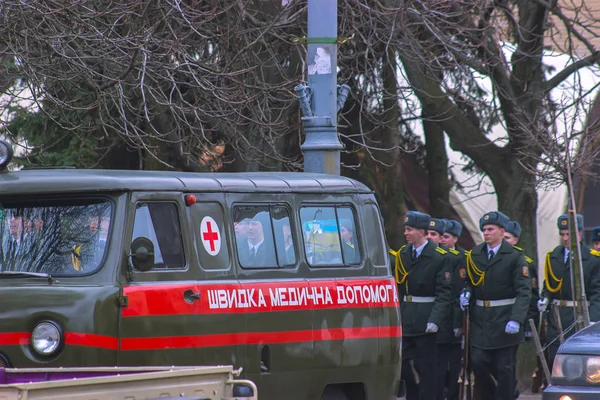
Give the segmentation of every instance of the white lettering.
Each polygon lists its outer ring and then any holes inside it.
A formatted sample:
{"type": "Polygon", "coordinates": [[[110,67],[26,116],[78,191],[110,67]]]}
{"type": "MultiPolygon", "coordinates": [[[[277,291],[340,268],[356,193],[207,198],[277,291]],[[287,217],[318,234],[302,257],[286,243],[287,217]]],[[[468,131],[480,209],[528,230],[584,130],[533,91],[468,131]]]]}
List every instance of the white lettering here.
{"type": "Polygon", "coordinates": [[[218,291],[217,289],[218,296],[219,308],[227,308],[227,303],[228,305],[227,298],[227,294],[226,290],[220,289],[218,291]]]}
{"type": "Polygon", "coordinates": [[[279,304],[283,306],[288,306],[289,304],[288,300],[286,295],[287,295],[288,288],[279,288],[278,290],[279,300],[279,304]]]}
{"type": "Polygon", "coordinates": [[[333,304],[333,302],[331,294],[329,288],[326,287],[325,290],[325,300],[324,304],[333,304]]]}
{"type": "Polygon", "coordinates": [[[362,298],[362,294],[361,287],[359,286],[354,286],[353,289],[357,304],[358,303],[364,303],[363,299],[362,298]]]}
{"type": "Polygon", "coordinates": [[[239,307],[242,308],[248,308],[248,300],[247,291],[244,289],[238,289],[237,292],[238,292],[239,302],[239,307]]]}
{"type": "Polygon", "coordinates": [[[324,297],[323,288],[321,287],[313,287],[313,304],[318,306],[320,298],[322,304],[324,297]]]}
{"type": "Polygon", "coordinates": [[[213,290],[208,290],[209,308],[212,309],[218,308],[218,305],[216,295],[213,290]]]}
{"type": "Polygon", "coordinates": [[[387,296],[386,287],[382,285],[383,286],[379,286],[379,296],[381,300],[381,302],[386,302],[388,301],[387,296]]]}
{"type": "Polygon", "coordinates": [[[346,304],[347,302],[344,290],[344,287],[340,286],[339,286],[335,289],[337,289],[337,303],[340,304],[346,304]]]}
{"type": "Polygon", "coordinates": [[[298,301],[299,305],[307,305],[308,289],[308,287],[302,287],[300,291],[300,293],[298,301]]]}
{"type": "Polygon", "coordinates": [[[362,289],[362,297],[364,301],[364,302],[369,303],[371,302],[371,287],[369,286],[363,286],[362,289]]]}
{"type": "Polygon", "coordinates": [[[295,288],[293,287],[288,289],[289,301],[289,305],[292,306],[297,306],[298,304],[298,288],[295,288]]]}
{"type": "Polygon", "coordinates": [[[266,303],[262,289],[259,289],[258,294],[258,307],[266,307],[266,303]]]}
{"type": "Polygon", "coordinates": [[[348,301],[350,304],[354,304],[355,300],[355,294],[351,287],[346,287],[346,294],[348,301]]]}

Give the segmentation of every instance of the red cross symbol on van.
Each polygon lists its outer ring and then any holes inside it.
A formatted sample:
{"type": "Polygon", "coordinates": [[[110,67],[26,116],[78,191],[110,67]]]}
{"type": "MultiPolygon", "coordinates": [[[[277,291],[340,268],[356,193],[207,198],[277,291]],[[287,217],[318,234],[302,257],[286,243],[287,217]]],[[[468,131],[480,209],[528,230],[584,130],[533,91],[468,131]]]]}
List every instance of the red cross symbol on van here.
{"type": "Polygon", "coordinates": [[[217,223],[211,217],[207,216],[202,219],[201,225],[201,229],[202,241],[205,249],[209,254],[214,256],[219,253],[220,249],[221,241],[221,237],[217,223]]]}

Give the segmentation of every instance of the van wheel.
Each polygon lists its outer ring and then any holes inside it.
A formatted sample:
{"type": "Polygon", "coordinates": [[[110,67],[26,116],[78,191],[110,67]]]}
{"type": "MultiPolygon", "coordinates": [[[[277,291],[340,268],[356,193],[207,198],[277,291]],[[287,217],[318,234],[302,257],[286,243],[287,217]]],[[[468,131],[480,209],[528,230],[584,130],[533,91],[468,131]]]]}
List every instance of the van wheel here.
{"type": "Polygon", "coordinates": [[[328,385],[324,390],[321,397],[321,400],[348,400],[344,392],[341,387],[333,385],[328,385]]]}
{"type": "Polygon", "coordinates": [[[347,384],[330,385],[325,388],[321,396],[321,400],[366,400],[366,394],[364,384],[360,383],[345,383],[347,384]]]}

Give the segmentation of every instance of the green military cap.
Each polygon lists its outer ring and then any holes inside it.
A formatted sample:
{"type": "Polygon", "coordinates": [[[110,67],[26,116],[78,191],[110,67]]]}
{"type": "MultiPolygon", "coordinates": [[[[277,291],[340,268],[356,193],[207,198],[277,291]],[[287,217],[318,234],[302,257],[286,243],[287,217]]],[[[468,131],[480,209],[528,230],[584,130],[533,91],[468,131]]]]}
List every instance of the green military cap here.
{"type": "Polygon", "coordinates": [[[462,232],[463,227],[461,223],[458,221],[445,219],[446,224],[446,228],[445,232],[450,234],[456,237],[460,237],[462,232]]]}
{"type": "Polygon", "coordinates": [[[443,219],[431,218],[430,221],[428,229],[429,230],[435,231],[441,234],[445,233],[446,229],[446,224],[444,220],[443,219]]]}
{"type": "Polygon", "coordinates": [[[426,230],[430,228],[430,223],[431,217],[427,214],[415,211],[408,211],[405,216],[404,222],[405,226],[409,226],[414,228],[426,230]]]}
{"type": "Polygon", "coordinates": [[[591,236],[591,241],[600,241],[600,226],[597,226],[593,228],[591,236]]]}
{"type": "Polygon", "coordinates": [[[503,229],[506,229],[506,226],[509,221],[509,217],[502,213],[498,211],[494,211],[484,214],[480,219],[480,228],[483,232],[483,227],[486,225],[495,225],[503,229]]]}
{"type": "MultiPolygon", "coordinates": [[[[564,230],[569,228],[569,219],[568,214],[564,214],[559,217],[558,216],[557,225],[559,230],[564,230]]],[[[583,230],[584,228],[584,222],[583,215],[579,214],[576,215],[577,226],[579,231],[583,230]]]]}
{"type": "Polygon", "coordinates": [[[519,223],[515,221],[509,221],[506,226],[506,232],[510,233],[516,237],[520,237],[521,231],[521,227],[519,223]]]}

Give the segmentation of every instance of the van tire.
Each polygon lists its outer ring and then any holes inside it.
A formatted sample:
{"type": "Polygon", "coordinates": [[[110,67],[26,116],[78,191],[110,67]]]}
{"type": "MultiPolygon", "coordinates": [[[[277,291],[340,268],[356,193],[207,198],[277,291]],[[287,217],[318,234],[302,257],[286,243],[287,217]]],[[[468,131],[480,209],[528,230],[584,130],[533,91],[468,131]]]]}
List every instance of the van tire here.
{"type": "Polygon", "coordinates": [[[321,398],[321,400],[348,400],[344,392],[340,386],[336,385],[328,385],[323,391],[321,398]]]}
{"type": "Polygon", "coordinates": [[[321,400],[366,400],[366,395],[365,391],[364,384],[360,383],[348,383],[344,384],[328,385],[323,391],[321,398],[321,400]]]}

